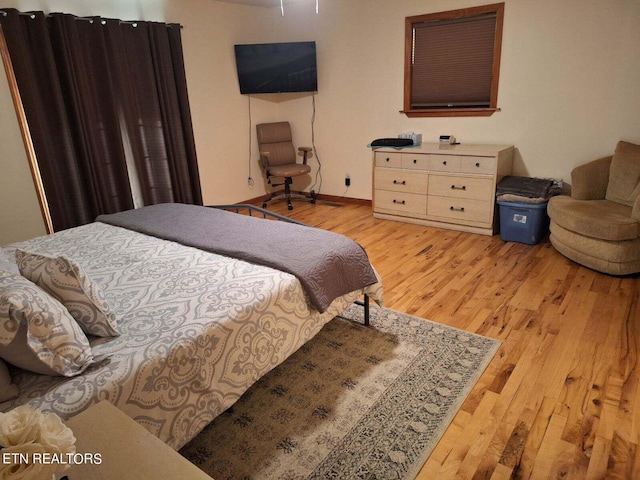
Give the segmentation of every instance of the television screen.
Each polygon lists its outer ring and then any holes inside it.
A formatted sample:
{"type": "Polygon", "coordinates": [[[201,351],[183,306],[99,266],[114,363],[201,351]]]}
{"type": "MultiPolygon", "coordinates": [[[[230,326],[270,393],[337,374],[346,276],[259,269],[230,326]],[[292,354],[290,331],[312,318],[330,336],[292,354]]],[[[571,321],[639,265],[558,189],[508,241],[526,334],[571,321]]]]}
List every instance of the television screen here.
{"type": "Polygon", "coordinates": [[[298,92],[317,92],[317,79],[316,46],[314,41],[309,42],[298,42],[280,43],[235,45],[235,54],[240,90],[241,94],[252,94],[298,92]]]}

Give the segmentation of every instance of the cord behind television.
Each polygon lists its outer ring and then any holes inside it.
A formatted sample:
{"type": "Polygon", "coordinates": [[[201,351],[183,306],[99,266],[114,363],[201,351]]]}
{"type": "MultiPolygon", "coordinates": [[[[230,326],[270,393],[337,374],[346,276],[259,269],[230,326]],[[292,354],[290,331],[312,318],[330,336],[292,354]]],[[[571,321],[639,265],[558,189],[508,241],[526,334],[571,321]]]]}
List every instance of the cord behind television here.
{"type": "Polygon", "coordinates": [[[249,130],[249,148],[248,171],[248,185],[253,188],[254,182],[252,175],[252,134],[253,130],[252,126],[251,107],[251,96],[247,94],[248,100],[248,112],[249,126],[248,124],[249,130]]]}
{"type": "Polygon", "coordinates": [[[321,163],[319,155],[318,155],[315,143],[315,128],[314,130],[316,108],[315,105],[315,94],[312,95],[312,107],[311,128],[312,146],[313,152],[318,163],[318,169],[317,169],[314,183],[310,186],[310,191],[313,191],[315,186],[319,180],[318,188],[316,192],[315,191],[316,195],[320,193],[322,182],[321,163]]]}

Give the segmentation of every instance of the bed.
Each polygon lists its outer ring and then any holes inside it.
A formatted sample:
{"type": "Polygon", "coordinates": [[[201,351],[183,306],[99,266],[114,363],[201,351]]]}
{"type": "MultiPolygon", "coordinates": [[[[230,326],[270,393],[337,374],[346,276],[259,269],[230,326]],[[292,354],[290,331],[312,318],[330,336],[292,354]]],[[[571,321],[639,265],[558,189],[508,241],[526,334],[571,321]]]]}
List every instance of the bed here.
{"type": "MultiPolygon", "coordinates": [[[[232,405],[256,380],[285,360],[328,322],[364,294],[382,303],[382,286],[376,271],[367,263],[374,276],[355,288],[348,281],[340,287],[349,291],[309,291],[318,286],[318,271],[306,272],[312,278],[300,279],[298,273],[259,264],[263,260],[235,258],[243,256],[235,248],[210,246],[211,237],[229,237],[221,243],[252,230],[256,232],[254,246],[269,252],[270,229],[284,228],[295,237],[303,228],[304,246],[317,234],[324,245],[329,232],[298,225],[291,225],[210,208],[171,204],[144,208],[143,222],[135,216],[101,217],[93,223],[0,248],[0,286],[29,277],[39,282],[63,259],[68,262],[60,271],[82,272],[84,289],[102,314],[100,322],[82,324],[90,349],[69,358],[81,359],[70,367],[65,363],[61,371],[35,373],[15,366],[3,352],[12,334],[0,325],[0,353],[9,365],[10,376],[19,393],[16,397],[0,403],[0,412],[25,404],[69,418],[101,400],[108,400],[174,449],[179,449],[202,430],[211,420],[232,405]],[[157,233],[154,224],[165,224],[157,233]]],[[[77,299],[75,304],[64,305],[77,321],[88,307],[77,299]]],[[[351,262],[329,248],[326,254],[334,264],[351,262]]],[[[345,282],[328,279],[329,289],[345,282]]],[[[295,256],[297,263],[308,269],[304,259],[295,256]]],[[[68,285],[59,281],[56,288],[64,289],[68,285]]],[[[238,237],[235,244],[247,243],[238,237]]]]}

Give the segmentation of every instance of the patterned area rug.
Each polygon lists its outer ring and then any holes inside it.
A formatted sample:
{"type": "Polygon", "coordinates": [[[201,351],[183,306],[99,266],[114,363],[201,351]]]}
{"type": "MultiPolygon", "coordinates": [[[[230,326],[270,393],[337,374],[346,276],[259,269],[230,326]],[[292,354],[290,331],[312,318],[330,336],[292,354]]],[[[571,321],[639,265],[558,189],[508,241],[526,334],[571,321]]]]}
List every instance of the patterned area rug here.
{"type": "Polygon", "coordinates": [[[281,365],[260,380],[231,408],[216,419],[179,452],[216,480],[229,479],[411,479],[415,477],[498,348],[498,341],[379,307],[371,306],[371,328],[360,325],[363,314],[361,307],[354,306],[326,325],[320,333],[281,365]]]}

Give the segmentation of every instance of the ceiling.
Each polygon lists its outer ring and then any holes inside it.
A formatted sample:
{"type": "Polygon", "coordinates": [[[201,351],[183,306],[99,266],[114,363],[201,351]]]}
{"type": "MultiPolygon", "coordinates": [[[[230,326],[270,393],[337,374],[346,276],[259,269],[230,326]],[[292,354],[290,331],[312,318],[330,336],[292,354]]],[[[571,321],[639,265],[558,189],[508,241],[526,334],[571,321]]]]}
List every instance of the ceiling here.
{"type": "MultiPolygon", "coordinates": [[[[217,0],[222,1],[228,3],[232,3],[263,7],[267,8],[276,7],[280,7],[280,0],[217,0]]],[[[284,4],[294,3],[294,1],[290,0],[283,0],[284,4]]]]}

